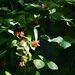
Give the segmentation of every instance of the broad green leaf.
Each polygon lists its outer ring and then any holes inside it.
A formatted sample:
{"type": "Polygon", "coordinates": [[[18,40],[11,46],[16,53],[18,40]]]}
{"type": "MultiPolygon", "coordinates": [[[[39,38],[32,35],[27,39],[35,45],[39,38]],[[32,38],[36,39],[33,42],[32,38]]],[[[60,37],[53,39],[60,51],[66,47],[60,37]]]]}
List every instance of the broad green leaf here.
{"type": "Polygon", "coordinates": [[[47,60],[41,55],[38,55],[39,58],[46,63],[47,60]]]}
{"type": "Polygon", "coordinates": [[[4,20],[4,22],[5,26],[9,26],[7,27],[11,26],[10,22],[14,21],[13,20],[12,18],[8,18],[4,20]]]}
{"type": "Polygon", "coordinates": [[[50,19],[53,18],[51,19],[58,20],[63,20],[65,18],[63,14],[55,12],[56,13],[50,14],[50,19]]]}
{"type": "Polygon", "coordinates": [[[43,68],[45,65],[45,64],[42,60],[38,59],[34,59],[36,60],[33,60],[33,62],[36,68],[39,69],[43,68]]]}
{"type": "Polygon", "coordinates": [[[25,16],[24,15],[20,15],[14,19],[16,20],[16,21],[20,23],[21,26],[25,27],[26,21],[25,16]]]}
{"type": "Polygon", "coordinates": [[[50,14],[52,14],[56,12],[56,9],[54,8],[50,10],[49,9],[50,14]]]}
{"type": "Polygon", "coordinates": [[[1,26],[0,29],[0,33],[4,32],[3,31],[7,30],[7,28],[3,26],[1,26]]]}
{"type": "Polygon", "coordinates": [[[35,75],[40,75],[40,74],[37,70],[35,75]]]}
{"type": "Polygon", "coordinates": [[[75,43],[75,39],[69,36],[65,36],[64,39],[66,41],[72,44],[73,43],[75,43]]]}
{"type": "Polygon", "coordinates": [[[32,54],[29,52],[28,56],[29,54],[29,61],[33,60],[32,59],[32,54]]]}
{"type": "Polygon", "coordinates": [[[7,39],[4,37],[0,37],[0,45],[4,43],[7,39]]]}
{"type": "Polygon", "coordinates": [[[2,7],[1,10],[7,11],[9,9],[6,7],[2,7]]]}
{"type": "Polygon", "coordinates": [[[5,71],[5,75],[12,75],[7,71],[5,71]]]}
{"type": "Polygon", "coordinates": [[[1,59],[2,55],[3,57],[6,52],[6,50],[2,51],[4,50],[0,50],[0,57],[1,59]]]}
{"type": "Polygon", "coordinates": [[[58,67],[54,62],[50,61],[48,62],[47,63],[48,67],[53,70],[58,70],[58,67]]]}
{"type": "Polygon", "coordinates": [[[60,2],[75,2],[75,0],[60,0],[60,2]]]}
{"type": "Polygon", "coordinates": [[[17,46],[17,42],[19,42],[17,40],[13,40],[11,43],[12,48],[13,47],[17,46]]]}
{"type": "Polygon", "coordinates": [[[52,42],[56,42],[59,43],[63,41],[63,38],[59,36],[57,37],[52,39],[52,42]]]}
{"type": "Polygon", "coordinates": [[[27,37],[30,42],[32,39],[32,35],[28,34],[27,37]]]}
{"type": "Polygon", "coordinates": [[[24,0],[18,0],[18,1],[22,6],[24,4],[24,0]]]}
{"type": "Polygon", "coordinates": [[[71,46],[71,43],[70,43],[66,41],[62,41],[60,44],[60,46],[64,48],[65,49],[71,46]]]}
{"type": "Polygon", "coordinates": [[[44,58],[43,56],[39,55],[38,55],[41,60],[45,59],[44,58]]]}
{"type": "Polygon", "coordinates": [[[71,46],[71,43],[70,43],[66,41],[65,42],[65,38],[64,40],[63,38],[59,36],[59,37],[54,38],[53,37],[52,42],[56,42],[57,43],[62,47],[65,49],[71,46]]]}
{"type": "Polygon", "coordinates": [[[31,4],[29,5],[36,8],[41,7],[40,5],[36,4],[31,4]]]}

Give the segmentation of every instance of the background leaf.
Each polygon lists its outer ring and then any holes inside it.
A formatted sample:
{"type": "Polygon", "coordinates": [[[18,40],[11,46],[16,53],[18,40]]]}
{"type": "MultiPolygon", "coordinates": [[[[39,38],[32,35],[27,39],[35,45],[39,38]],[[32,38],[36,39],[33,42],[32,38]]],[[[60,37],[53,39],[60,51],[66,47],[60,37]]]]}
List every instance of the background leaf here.
{"type": "Polygon", "coordinates": [[[6,50],[2,51],[4,50],[0,50],[0,58],[4,56],[7,51],[6,50]]]}

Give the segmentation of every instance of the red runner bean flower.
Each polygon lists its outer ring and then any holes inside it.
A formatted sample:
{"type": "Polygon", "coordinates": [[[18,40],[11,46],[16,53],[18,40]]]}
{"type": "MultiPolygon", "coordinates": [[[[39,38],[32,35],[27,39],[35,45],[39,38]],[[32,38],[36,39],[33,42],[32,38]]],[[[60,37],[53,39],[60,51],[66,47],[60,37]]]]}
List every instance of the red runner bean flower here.
{"type": "Polygon", "coordinates": [[[22,37],[24,36],[24,31],[20,31],[22,32],[19,32],[19,36],[22,37]]]}
{"type": "Polygon", "coordinates": [[[47,5],[46,4],[42,4],[42,8],[45,9],[47,8],[47,5]]]}
{"type": "Polygon", "coordinates": [[[21,40],[20,43],[22,46],[25,42],[25,40],[21,40]]]}
{"type": "Polygon", "coordinates": [[[31,42],[32,46],[36,47],[40,46],[39,41],[33,41],[31,42]]]}
{"type": "Polygon", "coordinates": [[[19,35],[19,32],[17,31],[16,30],[15,34],[18,38],[19,35]]]}
{"type": "Polygon", "coordinates": [[[22,66],[21,67],[25,66],[24,62],[20,62],[18,66],[22,66]]]}

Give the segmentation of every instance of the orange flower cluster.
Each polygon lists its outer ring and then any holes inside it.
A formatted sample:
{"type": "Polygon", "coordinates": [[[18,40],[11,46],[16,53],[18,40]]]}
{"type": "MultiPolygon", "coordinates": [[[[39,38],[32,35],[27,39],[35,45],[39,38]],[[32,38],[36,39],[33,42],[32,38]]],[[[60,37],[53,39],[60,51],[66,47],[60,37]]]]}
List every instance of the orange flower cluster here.
{"type": "Polygon", "coordinates": [[[24,35],[24,31],[18,32],[18,31],[14,34],[18,37],[23,37],[24,35]]]}
{"type": "Polygon", "coordinates": [[[25,66],[24,62],[20,62],[18,66],[22,66],[21,67],[25,66]]]}
{"type": "Polygon", "coordinates": [[[40,46],[39,41],[33,41],[31,42],[32,46],[36,47],[40,46]]]}
{"type": "Polygon", "coordinates": [[[22,45],[26,42],[25,41],[24,39],[20,41],[21,46],[22,45]]]}

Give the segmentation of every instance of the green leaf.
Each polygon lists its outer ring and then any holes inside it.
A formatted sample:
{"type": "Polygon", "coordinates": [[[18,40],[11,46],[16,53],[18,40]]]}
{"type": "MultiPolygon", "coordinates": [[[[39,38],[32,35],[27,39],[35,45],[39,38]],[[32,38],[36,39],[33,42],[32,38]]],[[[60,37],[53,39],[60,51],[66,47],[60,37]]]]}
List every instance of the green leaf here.
{"type": "Polygon", "coordinates": [[[37,70],[35,75],[40,75],[40,74],[37,70]]]}
{"type": "Polygon", "coordinates": [[[48,35],[41,35],[41,38],[47,40],[49,42],[51,42],[52,41],[48,35]]]}
{"type": "Polygon", "coordinates": [[[60,44],[60,46],[64,48],[65,49],[71,46],[71,43],[70,43],[66,41],[62,41],[60,44]]]}
{"type": "Polygon", "coordinates": [[[25,27],[26,21],[26,20],[24,15],[20,15],[16,18],[14,19],[18,22],[19,22],[21,26],[25,27]]]}
{"type": "Polygon", "coordinates": [[[6,50],[2,51],[4,50],[0,50],[0,57],[1,59],[2,55],[3,57],[6,52],[6,50]]]}
{"type": "Polygon", "coordinates": [[[10,10],[6,7],[2,7],[1,10],[8,11],[6,10],[10,10]]]}
{"type": "Polygon", "coordinates": [[[52,39],[52,42],[56,42],[59,43],[63,41],[63,38],[59,36],[57,37],[52,39]]]}
{"type": "Polygon", "coordinates": [[[56,12],[50,15],[50,19],[53,18],[51,19],[58,20],[63,20],[65,18],[63,14],[56,12]]]}
{"type": "Polygon", "coordinates": [[[12,75],[7,71],[5,71],[5,75],[12,75]]]}
{"type": "Polygon", "coordinates": [[[53,37],[52,42],[56,42],[57,43],[62,47],[65,49],[71,46],[71,43],[70,43],[61,37],[60,36],[55,38],[54,39],[53,37]]]}
{"type": "Polygon", "coordinates": [[[50,61],[48,62],[47,63],[48,67],[53,70],[58,70],[58,67],[54,62],[50,61]]]}
{"type": "Polygon", "coordinates": [[[18,0],[18,1],[22,6],[24,4],[24,0],[18,0]]]}
{"type": "Polygon", "coordinates": [[[47,60],[42,56],[40,55],[38,55],[39,58],[46,63],[47,60]]]}
{"type": "Polygon", "coordinates": [[[38,31],[36,27],[34,27],[34,34],[35,40],[38,40],[38,31]]]}
{"type": "Polygon", "coordinates": [[[67,36],[66,37],[65,35],[64,40],[72,44],[73,43],[75,43],[75,39],[71,37],[67,36]]]}
{"type": "Polygon", "coordinates": [[[0,37],[0,45],[4,43],[7,39],[4,37],[0,37]]]}
{"type": "Polygon", "coordinates": [[[34,59],[36,60],[33,60],[33,62],[36,68],[39,69],[43,68],[45,65],[45,64],[42,60],[38,59],[34,59]]]}
{"type": "Polygon", "coordinates": [[[11,26],[10,22],[14,21],[13,20],[12,18],[8,18],[4,20],[4,21],[5,26],[11,26]]]}
{"type": "Polygon", "coordinates": [[[1,33],[6,30],[7,30],[7,28],[3,26],[1,26],[0,30],[0,34],[1,33]]]}
{"type": "Polygon", "coordinates": [[[29,5],[36,8],[41,7],[40,5],[36,4],[31,4],[29,5]]]}
{"type": "Polygon", "coordinates": [[[29,52],[28,56],[29,54],[29,61],[33,60],[32,59],[32,54],[29,52]]]}
{"type": "Polygon", "coordinates": [[[17,42],[19,42],[17,40],[13,40],[11,43],[12,48],[13,47],[17,46],[17,42]]]}

